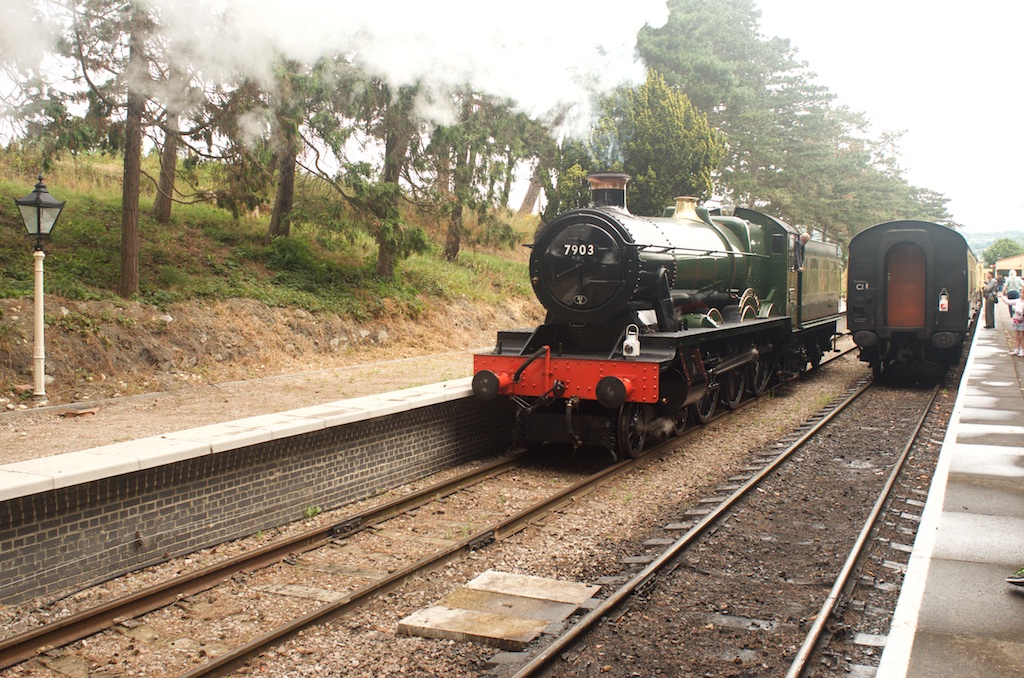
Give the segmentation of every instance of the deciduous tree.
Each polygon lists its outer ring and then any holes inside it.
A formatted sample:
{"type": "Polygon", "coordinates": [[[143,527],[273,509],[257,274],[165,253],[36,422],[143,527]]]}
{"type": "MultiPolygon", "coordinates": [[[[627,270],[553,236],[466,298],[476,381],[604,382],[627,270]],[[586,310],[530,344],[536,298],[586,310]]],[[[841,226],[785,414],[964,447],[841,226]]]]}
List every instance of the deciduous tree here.
{"type": "Polygon", "coordinates": [[[480,240],[494,245],[509,245],[516,241],[516,236],[505,219],[511,188],[520,164],[527,161],[536,161],[553,142],[545,125],[514,109],[513,102],[466,87],[449,93],[447,100],[456,113],[453,123],[433,126],[429,136],[416,152],[413,164],[418,177],[410,183],[422,206],[435,211],[447,225],[443,255],[447,261],[455,261],[461,248],[467,220],[471,214],[476,220],[480,240]]]}
{"type": "Polygon", "coordinates": [[[1004,237],[997,240],[984,250],[983,257],[986,263],[993,264],[1002,259],[1015,256],[1024,253],[1024,245],[1019,239],[1010,237],[1004,237]]]}

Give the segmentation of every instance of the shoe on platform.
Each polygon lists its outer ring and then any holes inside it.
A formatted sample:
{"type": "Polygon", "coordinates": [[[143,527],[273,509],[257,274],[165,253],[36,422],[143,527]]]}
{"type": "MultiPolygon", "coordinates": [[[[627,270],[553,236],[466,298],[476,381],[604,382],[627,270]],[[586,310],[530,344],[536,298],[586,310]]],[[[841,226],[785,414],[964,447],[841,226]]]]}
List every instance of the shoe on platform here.
{"type": "Polygon", "coordinates": [[[1024,568],[1020,569],[1006,579],[1007,583],[1017,586],[1024,586],[1024,568]]]}
{"type": "Polygon", "coordinates": [[[1007,353],[1008,356],[1015,356],[1017,355],[1017,351],[1016,350],[1012,350],[1007,353]]]}

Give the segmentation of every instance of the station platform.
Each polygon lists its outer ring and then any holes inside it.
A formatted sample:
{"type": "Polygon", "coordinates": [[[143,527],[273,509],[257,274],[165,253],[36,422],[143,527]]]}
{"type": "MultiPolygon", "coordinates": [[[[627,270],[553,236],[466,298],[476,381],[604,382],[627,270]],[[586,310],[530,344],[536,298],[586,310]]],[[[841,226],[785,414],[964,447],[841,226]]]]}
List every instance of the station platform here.
{"type": "Polygon", "coordinates": [[[71,452],[0,465],[0,502],[70,487],[210,455],[229,452],[276,440],[325,430],[471,397],[471,378],[467,377],[402,390],[336,401],[277,413],[254,416],[148,436],[71,452]]]}
{"type": "Polygon", "coordinates": [[[1004,580],[1024,564],[1024,358],[1007,355],[1014,339],[1006,304],[997,305],[996,327],[988,330],[980,319],[969,354],[887,641],[876,676],[880,678],[993,677],[1024,676],[1024,588],[1012,586],[1004,580]]]}

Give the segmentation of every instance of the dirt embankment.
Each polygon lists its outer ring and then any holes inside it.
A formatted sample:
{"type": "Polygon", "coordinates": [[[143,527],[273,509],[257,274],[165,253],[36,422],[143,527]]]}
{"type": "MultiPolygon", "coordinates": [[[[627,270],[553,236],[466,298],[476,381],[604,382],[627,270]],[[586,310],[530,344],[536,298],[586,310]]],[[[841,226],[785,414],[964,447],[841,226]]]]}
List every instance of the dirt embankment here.
{"type": "MultiPolygon", "coordinates": [[[[177,389],[185,386],[251,379],[491,345],[497,329],[538,325],[543,314],[536,302],[510,301],[500,308],[486,307],[459,300],[414,319],[388,317],[362,322],[290,308],[272,308],[253,300],[237,299],[207,303],[175,304],[164,309],[134,302],[116,301],[72,301],[51,296],[46,298],[46,390],[50,405],[78,402],[177,389]]],[[[8,410],[32,405],[33,361],[33,300],[0,300],[0,408],[8,410]]]]}

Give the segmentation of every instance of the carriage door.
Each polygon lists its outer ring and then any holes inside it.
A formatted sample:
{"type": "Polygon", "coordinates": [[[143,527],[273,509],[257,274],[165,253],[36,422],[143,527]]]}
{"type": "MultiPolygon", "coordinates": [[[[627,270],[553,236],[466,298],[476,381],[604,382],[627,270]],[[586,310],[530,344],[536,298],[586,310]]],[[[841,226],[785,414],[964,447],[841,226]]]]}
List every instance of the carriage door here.
{"type": "Polygon", "coordinates": [[[925,324],[925,306],[926,264],[925,253],[919,245],[908,242],[901,242],[890,248],[885,260],[887,286],[886,293],[886,325],[890,327],[923,328],[925,324]]]}

